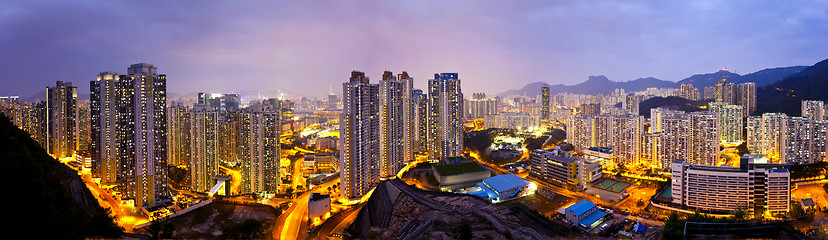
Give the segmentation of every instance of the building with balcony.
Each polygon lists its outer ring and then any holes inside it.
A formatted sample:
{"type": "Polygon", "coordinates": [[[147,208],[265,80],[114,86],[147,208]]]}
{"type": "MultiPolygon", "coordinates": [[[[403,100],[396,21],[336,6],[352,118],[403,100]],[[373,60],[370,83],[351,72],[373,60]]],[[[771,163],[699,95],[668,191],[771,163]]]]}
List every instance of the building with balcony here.
{"type": "Polygon", "coordinates": [[[685,160],[675,160],[672,165],[672,201],[694,211],[724,214],[728,214],[741,209],[753,216],[758,216],[765,213],[774,214],[784,214],[790,209],[790,173],[787,165],[768,163],[764,155],[752,154],[742,156],[740,167],[720,167],[697,165],[691,164],[685,160]]]}

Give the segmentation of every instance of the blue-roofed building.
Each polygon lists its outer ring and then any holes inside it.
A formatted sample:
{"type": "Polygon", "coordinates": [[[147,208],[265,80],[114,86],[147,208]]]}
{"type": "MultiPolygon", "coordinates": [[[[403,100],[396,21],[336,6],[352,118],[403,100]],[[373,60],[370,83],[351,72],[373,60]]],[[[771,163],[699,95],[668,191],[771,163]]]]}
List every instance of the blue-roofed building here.
{"type": "Polygon", "coordinates": [[[476,192],[474,192],[468,194],[486,198],[493,203],[497,203],[514,199],[535,193],[536,185],[525,180],[513,174],[507,174],[505,175],[499,175],[484,179],[476,185],[482,189],[476,192]]]}
{"type": "Polygon", "coordinates": [[[602,222],[603,220],[608,214],[602,211],[598,210],[596,205],[588,200],[583,200],[570,206],[565,209],[565,216],[567,221],[574,225],[576,224],[582,227],[589,229],[593,228],[602,222]]]}

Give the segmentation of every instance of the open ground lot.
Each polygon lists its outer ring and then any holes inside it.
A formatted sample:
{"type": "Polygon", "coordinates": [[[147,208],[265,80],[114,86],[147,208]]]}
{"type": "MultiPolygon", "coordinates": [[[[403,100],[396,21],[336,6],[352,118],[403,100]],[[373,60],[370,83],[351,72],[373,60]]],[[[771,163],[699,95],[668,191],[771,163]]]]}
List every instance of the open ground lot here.
{"type": "Polygon", "coordinates": [[[792,197],[800,200],[806,198],[812,198],[818,207],[823,208],[828,208],[828,195],[822,187],[823,183],[817,184],[799,185],[792,193],[792,197]]]}
{"type": "Polygon", "coordinates": [[[542,215],[549,217],[554,215],[557,210],[565,206],[570,205],[576,202],[578,200],[561,195],[550,192],[545,195],[544,193],[545,197],[538,194],[534,194],[507,202],[501,204],[499,205],[510,206],[521,205],[525,206],[529,209],[536,211],[542,215]]]}
{"type": "Polygon", "coordinates": [[[172,238],[201,239],[219,238],[225,230],[230,229],[242,223],[246,220],[254,220],[262,223],[263,227],[263,236],[269,236],[279,215],[278,210],[270,206],[258,204],[246,205],[219,202],[215,202],[188,213],[172,218],[163,224],[169,224],[170,229],[173,229],[172,238]]]}

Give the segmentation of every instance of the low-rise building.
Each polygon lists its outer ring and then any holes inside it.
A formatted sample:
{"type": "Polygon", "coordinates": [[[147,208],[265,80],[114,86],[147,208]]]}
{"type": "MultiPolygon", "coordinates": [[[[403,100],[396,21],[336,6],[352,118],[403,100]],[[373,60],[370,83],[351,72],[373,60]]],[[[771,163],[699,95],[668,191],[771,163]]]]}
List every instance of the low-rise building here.
{"type": "Polygon", "coordinates": [[[308,153],[304,154],[304,159],[303,164],[305,168],[318,168],[316,169],[326,168],[339,169],[339,160],[335,157],[334,153],[327,153],[323,152],[321,153],[308,153]]]}
{"type": "Polygon", "coordinates": [[[600,159],[593,158],[589,159],[580,159],[579,169],[579,173],[583,187],[588,184],[593,182],[599,179],[603,176],[603,167],[601,164],[600,159]]]}
{"type": "Polygon", "coordinates": [[[591,147],[583,150],[584,158],[589,159],[597,159],[603,165],[614,165],[615,163],[614,159],[613,150],[611,147],[591,147]]]}
{"type": "Polygon", "coordinates": [[[547,150],[535,149],[530,155],[530,162],[532,170],[529,174],[551,184],[564,187],[571,189],[575,189],[582,184],[579,175],[579,159],[575,158],[562,156],[555,150],[547,150]]]}
{"type": "Polygon", "coordinates": [[[309,219],[314,220],[318,220],[324,218],[326,214],[331,211],[331,199],[329,195],[313,192],[309,198],[308,207],[308,213],[309,219]]]}
{"type": "Polygon", "coordinates": [[[319,149],[323,149],[338,150],[339,148],[339,137],[330,136],[329,137],[319,138],[317,138],[315,143],[318,150],[319,149]]]}
{"type": "Polygon", "coordinates": [[[565,219],[572,225],[577,225],[589,229],[591,229],[603,222],[603,220],[608,214],[598,209],[596,205],[588,200],[583,200],[568,207],[564,210],[565,219]]]}
{"type": "Polygon", "coordinates": [[[602,177],[602,169],[600,159],[596,158],[587,159],[571,156],[562,151],[556,149],[552,150],[542,150],[538,149],[533,151],[530,155],[529,163],[531,168],[530,176],[535,177],[543,181],[559,186],[566,187],[572,190],[583,190],[586,185],[602,177]]]}
{"type": "Polygon", "coordinates": [[[672,165],[672,202],[686,207],[691,210],[726,214],[741,209],[753,216],[758,216],[766,212],[773,214],[785,214],[790,208],[790,173],[787,165],[782,164],[768,163],[764,156],[759,154],[747,154],[742,157],[740,167],[719,167],[699,165],[694,165],[684,160],[675,160],[672,165]]]}
{"type": "Polygon", "coordinates": [[[473,192],[469,194],[486,198],[493,203],[497,203],[514,199],[533,194],[536,191],[537,187],[534,183],[531,183],[516,175],[512,174],[507,174],[503,175],[499,175],[484,179],[479,183],[477,185],[481,190],[477,192],[473,192]]]}

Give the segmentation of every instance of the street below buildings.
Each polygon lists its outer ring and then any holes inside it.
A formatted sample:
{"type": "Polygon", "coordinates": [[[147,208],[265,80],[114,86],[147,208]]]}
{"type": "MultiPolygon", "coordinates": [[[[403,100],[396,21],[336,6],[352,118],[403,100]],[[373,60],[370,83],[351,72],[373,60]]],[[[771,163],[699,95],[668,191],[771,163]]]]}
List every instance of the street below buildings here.
{"type": "Polygon", "coordinates": [[[317,186],[310,190],[305,192],[293,200],[293,204],[280,216],[276,223],[277,227],[274,231],[272,235],[274,239],[305,239],[308,231],[299,231],[303,229],[307,229],[308,219],[307,217],[308,203],[310,195],[314,190],[321,189],[327,189],[327,187],[331,187],[335,184],[338,184],[338,180],[334,180],[317,186]]]}

